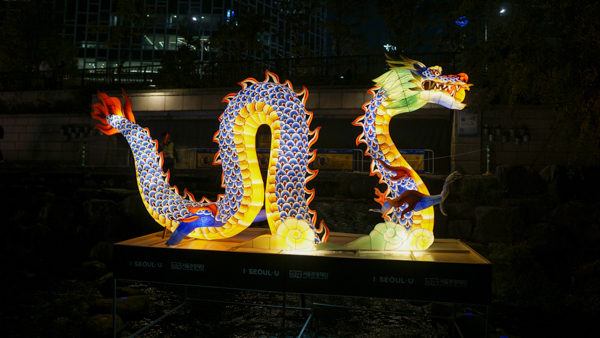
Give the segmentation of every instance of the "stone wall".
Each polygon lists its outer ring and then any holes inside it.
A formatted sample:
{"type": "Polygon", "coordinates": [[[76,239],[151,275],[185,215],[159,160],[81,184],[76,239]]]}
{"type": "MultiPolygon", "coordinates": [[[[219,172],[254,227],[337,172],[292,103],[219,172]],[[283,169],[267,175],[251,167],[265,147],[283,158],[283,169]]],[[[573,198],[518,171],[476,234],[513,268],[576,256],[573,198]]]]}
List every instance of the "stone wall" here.
{"type": "MultiPolygon", "coordinates": [[[[0,113],[0,125],[4,130],[4,137],[0,142],[0,148],[7,162],[36,162],[66,166],[103,166],[118,167],[131,165],[128,146],[121,137],[105,137],[93,129],[94,122],[87,113],[68,110],[63,113],[49,113],[43,108],[47,105],[76,99],[72,92],[55,95],[58,101],[51,103],[52,97],[42,93],[35,94],[3,93],[1,100],[14,100],[14,107],[28,103],[31,113],[0,113]]],[[[170,131],[178,153],[177,169],[196,168],[196,148],[216,148],[211,138],[218,127],[218,116],[226,106],[221,101],[223,95],[238,89],[234,88],[193,89],[158,91],[134,91],[129,93],[138,123],[150,129],[156,139],[165,131],[170,131]]],[[[317,148],[324,149],[338,148],[351,149],[356,148],[355,139],[360,132],[358,127],[352,126],[351,122],[362,112],[360,107],[369,97],[365,90],[349,88],[329,88],[316,88],[309,93],[308,108],[315,112],[313,126],[323,126],[317,148]]],[[[407,124],[412,119],[448,119],[449,112],[439,109],[426,109],[414,114],[403,115],[397,119],[407,119],[407,124]]],[[[87,108],[95,97],[88,96],[87,108]]],[[[64,107],[71,107],[72,103],[64,103],[64,107]]],[[[116,91],[109,95],[120,96],[116,91]]],[[[401,141],[401,135],[393,136],[401,141]]]]}
{"type": "MultiPolygon", "coordinates": [[[[0,140],[0,147],[6,160],[24,162],[34,161],[55,162],[65,165],[120,166],[130,166],[128,147],[122,139],[117,137],[104,137],[91,129],[93,122],[82,108],[73,108],[79,98],[75,92],[57,92],[50,93],[1,93],[0,100],[13,113],[0,112],[0,125],[4,130],[4,139],[0,140]],[[64,105],[64,113],[48,113],[44,107],[64,105]],[[19,107],[28,107],[35,115],[21,112],[19,107]]],[[[239,88],[218,88],[214,89],[185,89],[158,91],[134,91],[130,93],[137,120],[152,131],[155,138],[165,131],[170,131],[179,151],[178,168],[194,168],[196,159],[195,148],[216,147],[211,137],[218,126],[217,118],[226,105],[220,101],[224,95],[239,88]]],[[[512,128],[526,128],[529,134],[529,142],[517,144],[511,139],[503,143],[498,136],[491,146],[491,172],[497,165],[516,164],[539,169],[549,164],[567,164],[572,153],[566,142],[550,142],[556,134],[555,116],[550,109],[543,107],[494,107],[478,114],[479,129],[486,123],[492,132],[499,125],[505,134],[512,128]]],[[[370,97],[363,88],[348,88],[316,87],[311,90],[308,102],[308,108],[316,113],[313,125],[324,126],[317,148],[355,148],[354,140],[360,130],[350,124],[361,112],[360,106],[370,97]]],[[[451,167],[470,174],[484,173],[486,167],[485,151],[487,143],[483,135],[462,136],[457,133],[458,116],[455,112],[451,142],[451,155],[438,150],[433,156],[445,158],[452,156],[451,167]]],[[[414,119],[435,119],[448,120],[453,115],[450,111],[429,106],[422,110],[398,116],[392,124],[392,135],[399,146],[403,139],[395,128],[414,119]]],[[[436,163],[437,173],[447,172],[448,165],[443,162],[436,163]]],[[[87,107],[93,98],[87,95],[87,107]]],[[[423,144],[421,148],[431,148],[429,144],[423,144]]],[[[117,97],[121,93],[109,93],[117,97]]]]}
{"type": "MultiPolygon", "coordinates": [[[[505,107],[495,107],[483,115],[483,124],[487,124],[492,129],[498,127],[506,133],[510,128],[526,128],[530,136],[528,142],[517,144],[509,137],[508,142],[503,142],[496,137],[495,141],[490,145],[492,157],[492,162],[494,166],[510,164],[527,166],[538,169],[550,164],[567,164],[574,151],[569,144],[571,140],[558,140],[560,128],[556,114],[551,107],[519,107],[515,108],[505,107]]],[[[488,143],[483,140],[483,147],[488,143]]]]}
{"type": "Polygon", "coordinates": [[[486,149],[489,144],[490,151],[490,171],[494,172],[496,167],[506,165],[519,165],[538,170],[552,164],[569,164],[576,151],[570,144],[570,140],[562,140],[558,139],[561,127],[556,115],[551,107],[537,106],[525,106],[513,107],[497,106],[478,113],[478,122],[480,133],[474,136],[460,136],[457,130],[459,114],[455,114],[454,123],[452,151],[454,157],[452,163],[453,169],[458,169],[470,174],[482,173],[486,171],[486,149]],[[513,131],[524,130],[528,133],[527,143],[522,140],[517,143],[511,135],[511,128],[513,131]],[[500,130],[501,135],[494,135],[494,139],[491,143],[484,133],[484,125],[487,125],[490,133],[500,130]],[[505,141],[501,136],[505,134],[505,141]]]}

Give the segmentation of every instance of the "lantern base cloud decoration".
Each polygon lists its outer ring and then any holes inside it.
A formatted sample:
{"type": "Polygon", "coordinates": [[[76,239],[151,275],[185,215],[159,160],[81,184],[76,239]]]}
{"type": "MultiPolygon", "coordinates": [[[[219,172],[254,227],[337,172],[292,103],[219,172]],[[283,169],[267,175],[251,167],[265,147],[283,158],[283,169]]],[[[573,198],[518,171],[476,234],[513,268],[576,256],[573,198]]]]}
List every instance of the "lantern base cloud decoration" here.
{"type": "Polygon", "coordinates": [[[465,72],[454,75],[442,75],[442,68],[438,66],[427,67],[420,62],[404,58],[400,60],[387,59],[389,70],[374,80],[376,86],[368,90],[373,98],[363,105],[364,114],[358,117],[353,124],[362,128],[362,132],[356,139],[357,146],[363,142],[367,147],[365,154],[371,157],[370,173],[377,176],[386,187],[383,192],[375,188],[376,201],[381,205],[381,209],[371,210],[381,213],[385,223],[377,224],[371,233],[347,244],[347,248],[371,250],[426,250],[433,242],[434,213],[432,207],[438,203],[444,213],[442,202],[447,198],[449,185],[461,177],[457,171],[447,177],[441,194],[430,196],[427,188],[419,176],[410,166],[393,143],[389,130],[390,121],[396,115],[415,111],[429,103],[438,105],[451,109],[460,110],[465,107],[463,101],[471,85],[465,72]]]}
{"type": "Polygon", "coordinates": [[[93,105],[92,117],[100,122],[96,128],[106,135],[121,133],[129,144],[134,157],[136,174],[139,191],[146,209],[156,222],[173,232],[166,244],[175,245],[187,237],[208,240],[221,240],[237,235],[254,222],[267,220],[272,234],[252,240],[248,245],[270,248],[311,250],[316,244],[326,241],[329,232],[323,221],[316,227],[317,214],[308,207],[314,196],[314,189],[307,189],[307,183],[317,175],[318,171],[309,169],[309,164],[315,160],[317,152],[309,149],[318,139],[319,129],[309,130],[313,114],[305,109],[308,91],[304,86],[300,93],[295,93],[289,80],[281,84],[276,74],[267,71],[265,80],[260,82],[250,77],[240,83],[242,90],[229,94],[222,100],[228,104],[220,119],[220,127],[212,139],[220,145],[213,163],[222,165],[222,186],[226,191],[213,202],[204,196],[198,201],[186,188],[181,195],[169,182],[170,172],[163,173],[163,154],[158,152],[158,142],[151,138],[149,130],[135,123],[131,102],[126,95],[124,108],[120,99],[102,93],[98,94],[99,102],[93,105]],[[266,186],[263,182],[256,154],[255,135],[261,125],[269,126],[272,134],[270,157],[267,172],[266,186]]]}

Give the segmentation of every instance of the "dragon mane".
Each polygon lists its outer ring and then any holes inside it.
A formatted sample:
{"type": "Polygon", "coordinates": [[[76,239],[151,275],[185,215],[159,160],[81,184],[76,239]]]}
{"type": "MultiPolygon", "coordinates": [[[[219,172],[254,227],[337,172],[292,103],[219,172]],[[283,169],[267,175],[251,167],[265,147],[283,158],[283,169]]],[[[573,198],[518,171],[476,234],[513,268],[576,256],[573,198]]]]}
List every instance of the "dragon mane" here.
{"type": "Polygon", "coordinates": [[[427,67],[420,62],[404,57],[400,59],[394,59],[388,56],[386,62],[389,66],[389,70],[380,76],[373,80],[377,86],[385,91],[388,100],[384,105],[388,112],[394,115],[414,111],[424,106],[427,102],[421,98],[419,94],[423,90],[421,86],[421,77],[417,71],[427,67]]]}

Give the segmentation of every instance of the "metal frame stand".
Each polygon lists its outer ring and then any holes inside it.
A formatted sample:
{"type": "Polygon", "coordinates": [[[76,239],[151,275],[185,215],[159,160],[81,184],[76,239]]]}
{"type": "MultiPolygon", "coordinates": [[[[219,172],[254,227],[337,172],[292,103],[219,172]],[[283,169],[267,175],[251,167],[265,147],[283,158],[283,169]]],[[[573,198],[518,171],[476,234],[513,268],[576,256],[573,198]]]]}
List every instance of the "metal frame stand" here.
{"type": "MultiPolygon", "coordinates": [[[[169,316],[177,312],[190,303],[195,302],[214,303],[241,306],[248,306],[263,307],[282,310],[281,315],[280,335],[287,338],[286,315],[286,310],[298,310],[308,312],[308,317],[304,320],[299,332],[294,336],[302,337],[308,329],[313,317],[313,308],[306,306],[305,295],[300,293],[300,306],[289,306],[287,303],[287,292],[268,292],[271,293],[282,294],[283,298],[281,304],[269,304],[251,303],[235,301],[230,301],[215,299],[190,297],[188,294],[188,287],[199,288],[204,288],[201,286],[195,286],[183,285],[184,289],[184,299],[180,304],[168,310],[160,316],[136,331],[128,337],[136,337],[143,333],[169,316]]],[[[174,285],[152,281],[123,279],[114,279],[113,284],[113,305],[112,309],[113,329],[113,337],[117,338],[119,329],[117,325],[116,317],[118,313],[118,308],[117,285],[118,281],[140,282],[144,283],[166,285],[174,285]]],[[[257,290],[239,290],[246,291],[261,292],[257,290]]],[[[229,290],[225,288],[211,288],[218,289],[229,290]]]]}
{"type": "MultiPolygon", "coordinates": [[[[273,304],[253,303],[215,299],[190,297],[188,293],[188,288],[214,289],[221,290],[234,290],[256,292],[262,292],[258,290],[234,289],[220,288],[174,284],[143,280],[119,279],[114,279],[113,284],[113,306],[112,310],[113,322],[113,337],[118,337],[118,329],[116,319],[118,308],[117,285],[118,281],[124,281],[146,283],[151,284],[184,286],[184,298],[182,302],[176,306],[166,311],[162,315],[145,325],[128,337],[136,337],[143,333],[169,316],[179,311],[191,302],[199,302],[243,306],[264,307],[274,309],[282,309],[281,314],[280,335],[284,337],[290,336],[287,333],[287,310],[300,310],[308,314],[301,327],[295,336],[299,338],[304,336],[308,331],[315,318],[315,310],[321,308],[330,308],[350,310],[355,310],[364,309],[364,307],[340,305],[336,304],[311,302],[307,307],[306,294],[298,294],[300,303],[300,306],[292,306],[288,305],[288,292],[277,292],[263,291],[272,294],[282,294],[282,304],[273,304]]],[[[451,305],[453,313],[449,316],[432,315],[431,318],[444,320],[448,321],[450,325],[457,337],[465,337],[461,328],[457,321],[457,305],[464,306],[465,309],[469,309],[468,315],[482,317],[483,319],[483,337],[487,336],[489,329],[489,305],[485,304],[479,305],[472,304],[442,303],[422,301],[426,303],[451,305]],[[483,308],[483,311],[477,311],[473,309],[473,305],[483,308]]],[[[370,312],[387,312],[386,310],[376,309],[369,308],[370,312]]]]}

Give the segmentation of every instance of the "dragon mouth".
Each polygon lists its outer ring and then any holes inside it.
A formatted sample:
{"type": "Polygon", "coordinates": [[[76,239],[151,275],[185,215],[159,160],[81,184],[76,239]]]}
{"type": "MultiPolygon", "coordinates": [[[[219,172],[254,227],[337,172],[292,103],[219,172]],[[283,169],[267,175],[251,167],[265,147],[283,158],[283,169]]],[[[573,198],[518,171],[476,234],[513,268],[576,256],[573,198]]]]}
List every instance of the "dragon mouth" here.
{"type": "Polygon", "coordinates": [[[449,95],[457,101],[460,102],[464,101],[466,95],[465,91],[469,91],[470,85],[463,83],[441,82],[433,80],[424,80],[422,85],[424,90],[440,91],[445,93],[449,95]]]}

